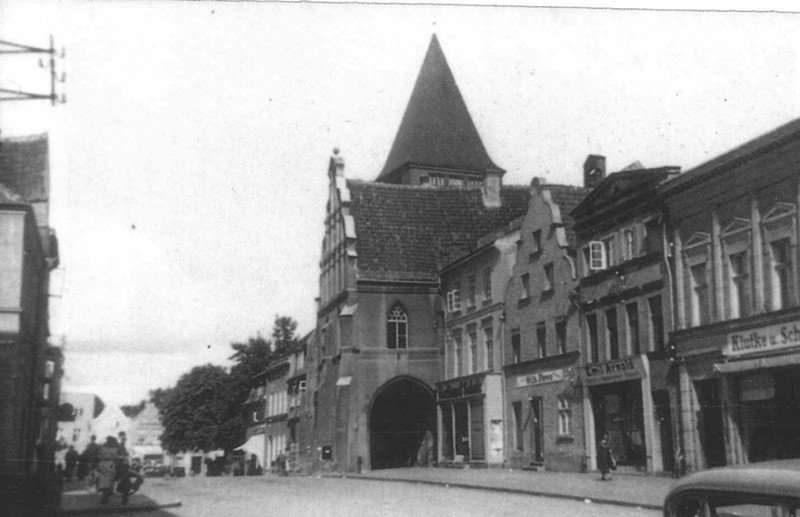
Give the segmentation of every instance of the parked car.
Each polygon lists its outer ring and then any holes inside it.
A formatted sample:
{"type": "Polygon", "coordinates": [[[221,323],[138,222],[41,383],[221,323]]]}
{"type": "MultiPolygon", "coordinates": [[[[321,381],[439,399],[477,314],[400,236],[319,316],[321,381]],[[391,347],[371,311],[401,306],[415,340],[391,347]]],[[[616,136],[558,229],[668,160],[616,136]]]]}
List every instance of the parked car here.
{"type": "Polygon", "coordinates": [[[664,517],[800,517],[800,458],[790,460],[780,460],[716,468],[692,474],[676,482],[665,499],[664,508],[664,517]]]}

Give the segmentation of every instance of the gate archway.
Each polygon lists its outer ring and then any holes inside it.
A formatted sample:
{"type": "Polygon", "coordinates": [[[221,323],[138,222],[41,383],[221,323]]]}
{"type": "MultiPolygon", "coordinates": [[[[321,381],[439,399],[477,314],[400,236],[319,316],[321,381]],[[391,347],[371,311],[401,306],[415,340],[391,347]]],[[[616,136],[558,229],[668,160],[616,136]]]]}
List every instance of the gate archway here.
{"type": "Polygon", "coordinates": [[[370,407],[369,416],[370,448],[370,465],[372,469],[404,467],[426,463],[432,460],[435,451],[434,438],[436,434],[435,398],[433,392],[422,382],[409,377],[401,377],[389,381],[377,391],[370,407]]]}

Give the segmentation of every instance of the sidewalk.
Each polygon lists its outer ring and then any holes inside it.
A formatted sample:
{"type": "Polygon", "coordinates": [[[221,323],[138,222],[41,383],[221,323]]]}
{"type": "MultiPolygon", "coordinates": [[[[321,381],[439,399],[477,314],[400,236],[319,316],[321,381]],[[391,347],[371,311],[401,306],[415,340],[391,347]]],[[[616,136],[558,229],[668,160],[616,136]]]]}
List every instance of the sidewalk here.
{"type": "Polygon", "coordinates": [[[661,510],[665,496],[674,480],[666,477],[631,474],[614,474],[612,481],[600,481],[600,473],[565,473],[500,469],[442,468],[400,468],[373,471],[361,474],[326,474],[322,476],[356,479],[418,483],[451,487],[498,491],[512,493],[590,501],[596,503],[661,510]]]}
{"type": "Polygon", "coordinates": [[[120,494],[112,495],[107,505],[100,505],[100,494],[87,488],[85,482],[66,482],[63,488],[60,515],[95,515],[146,512],[151,512],[156,510],[180,507],[182,503],[178,500],[155,496],[148,491],[146,482],[141,491],[131,495],[127,505],[122,505],[120,494]]]}

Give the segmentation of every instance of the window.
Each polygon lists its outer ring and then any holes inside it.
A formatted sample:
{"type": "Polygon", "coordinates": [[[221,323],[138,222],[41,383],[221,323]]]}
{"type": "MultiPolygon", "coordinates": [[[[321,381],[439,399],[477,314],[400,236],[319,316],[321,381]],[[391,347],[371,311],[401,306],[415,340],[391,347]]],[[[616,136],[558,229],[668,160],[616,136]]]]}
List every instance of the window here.
{"type": "Polygon", "coordinates": [[[599,348],[598,337],[597,314],[589,314],[586,316],[588,345],[590,358],[592,363],[596,363],[599,362],[599,348]]]}
{"type": "Polygon", "coordinates": [[[531,249],[531,254],[537,253],[541,251],[541,230],[536,230],[532,232],[531,249]]]}
{"type": "Polygon", "coordinates": [[[423,186],[429,186],[430,182],[430,178],[427,176],[421,176],[419,179],[420,185],[423,186]]]}
{"type": "Polygon", "coordinates": [[[567,329],[566,320],[557,320],[555,325],[556,335],[556,346],[558,354],[562,354],[566,353],[567,329]]]}
{"type": "Polygon", "coordinates": [[[729,314],[730,318],[737,318],[749,315],[748,290],[748,262],[746,252],[738,252],[728,256],[729,265],[729,287],[730,291],[729,300],[729,314]]]}
{"type": "Polygon", "coordinates": [[[692,286],[692,301],[691,306],[692,310],[691,319],[694,326],[706,324],[709,322],[709,305],[706,263],[700,263],[690,267],[690,274],[692,286]]]}
{"type": "Polygon", "coordinates": [[[617,316],[616,308],[610,308],[605,311],[606,325],[606,335],[608,347],[609,359],[619,359],[619,343],[618,339],[617,316]]]}
{"type": "Polygon", "coordinates": [[[473,330],[468,333],[468,341],[470,352],[470,358],[469,373],[475,373],[479,371],[478,354],[477,332],[473,330]]]}
{"type": "Polygon", "coordinates": [[[629,228],[624,230],[622,235],[623,239],[622,245],[623,247],[622,251],[623,260],[630,260],[636,257],[636,237],[634,228],[629,228]]]}
{"type": "Polygon", "coordinates": [[[476,300],[476,275],[469,275],[467,281],[467,308],[474,308],[476,300]]]}
{"type": "Polygon", "coordinates": [[[571,435],[571,408],[570,403],[566,396],[561,395],[557,397],[558,407],[558,436],[567,436],[571,435]]]}
{"type": "Polygon", "coordinates": [[[403,349],[407,348],[407,315],[400,305],[396,305],[388,316],[387,325],[387,347],[390,349],[403,349]]]}
{"type": "Polygon", "coordinates": [[[512,355],[512,359],[513,363],[521,363],[521,338],[520,334],[519,329],[513,329],[511,335],[512,355]]]}
{"type": "Polygon", "coordinates": [[[80,439],[81,429],[77,428],[76,427],[73,431],[73,435],[72,440],[73,442],[77,442],[80,439]]]}
{"type": "Polygon", "coordinates": [[[491,269],[488,268],[483,270],[482,279],[482,287],[483,291],[484,303],[490,302],[492,297],[492,288],[491,269]]]}
{"type": "Polygon", "coordinates": [[[524,424],[522,416],[522,402],[516,401],[512,402],[512,406],[514,418],[514,445],[517,451],[523,451],[523,438],[524,424]]]}
{"type": "Polygon", "coordinates": [[[453,357],[454,364],[453,371],[456,378],[462,375],[462,345],[463,347],[462,338],[460,332],[453,335],[454,348],[454,352],[453,357]]]}
{"type": "Polygon", "coordinates": [[[591,241],[586,251],[586,256],[588,267],[590,271],[601,270],[606,269],[607,265],[605,247],[601,241],[591,241]]]}
{"type": "Polygon", "coordinates": [[[299,383],[298,387],[299,393],[303,393],[306,392],[307,388],[307,383],[305,380],[301,380],[299,383]]]}
{"type": "Polygon", "coordinates": [[[771,266],[772,306],[773,310],[777,310],[791,306],[792,290],[792,274],[791,249],[790,239],[786,238],[770,242],[771,266]]]}
{"type": "Polygon", "coordinates": [[[616,255],[616,248],[615,239],[613,236],[602,240],[603,248],[605,252],[605,259],[606,267],[611,267],[617,264],[616,255]]]}
{"type": "Polygon", "coordinates": [[[648,298],[649,318],[650,327],[649,331],[651,338],[652,350],[657,351],[664,351],[664,329],[663,322],[662,301],[661,296],[656,296],[648,298]]]}
{"type": "Polygon", "coordinates": [[[461,310],[460,289],[460,283],[453,283],[453,289],[447,292],[447,310],[450,312],[456,312],[461,310]]]}
{"type": "Polygon", "coordinates": [[[493,327],[486,327],[483,329],[484,337],[484,345],[486,357],[486,370],[494,370],[494,354],[493,331],[493,327]]]}
{"type": "Polygon", "coordinates": [[[625,304],[627,324],[627,341],[629,354],[637,355],[641,353],[639,330],[638,303],[636,302],[625,304]]]}
{"type": "Polygon", "coordinates": [[[536,332],[538,349],[540,358],[544,358],[547,357],[546,338],[546,323],[539,323],[536,328],[536,332]]]}
{"type": "Polygon", "coordinates": [[[530,277],[528,273],[524,273],[526,274],[521,275],[522,290],[520,298],[523,299],[528,299],[530,295],[530,277]]]}
{"type": "Polygon", "coordinates": [[[544,265],[543,290],[545,292],[552,291],[554,288],[554,277],[553,279],[554,272],[554,268],[553,263],[549,263],[544,265]]]}

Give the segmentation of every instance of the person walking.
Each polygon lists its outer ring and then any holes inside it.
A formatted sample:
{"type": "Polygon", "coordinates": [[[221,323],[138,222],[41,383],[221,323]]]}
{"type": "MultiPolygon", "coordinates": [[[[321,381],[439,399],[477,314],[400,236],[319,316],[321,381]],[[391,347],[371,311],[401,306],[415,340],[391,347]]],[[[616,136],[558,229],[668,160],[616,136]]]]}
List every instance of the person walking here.
{"type": "Polygon", "coordinates": [[[597,460],[598,468],[601,473],[601,481],[611,480],[609,473],[610,470],[616,470],[616,462],[614,459],[612,451],[609,445],[609,438],[608,433],[604,433],[602,438],[598,447],[597,460]]]}
{"type": "Polygon", "coordinates": [[[90,442],[81,454],[79,461],[79,477],[82,481],[87,475],[89,478],[89,483],[90,487],[95,487],[97,474],[96,470],[98,465],[100,446],[96,443],[97,435],[91,435],[90,442]]]}
{"type": "Polygon", "coordinates": [[[64,476],[67,481],[71,481],[75,479],[76,473],[76,469],[78,465],[79,456],[77,452],[74,447],[70,445],[65,455],[65,471],[64,476]]]}
{"type": "Polygon", "coordinates": [[[104,445],[100,448],[98,456],[98,470],[97,489],[102,494],[100,503],[104,505],[108,503],[110,496],[113,492],[118,473],[119,453],[119,442],[112,436],[108,436],[104,445]]]}

